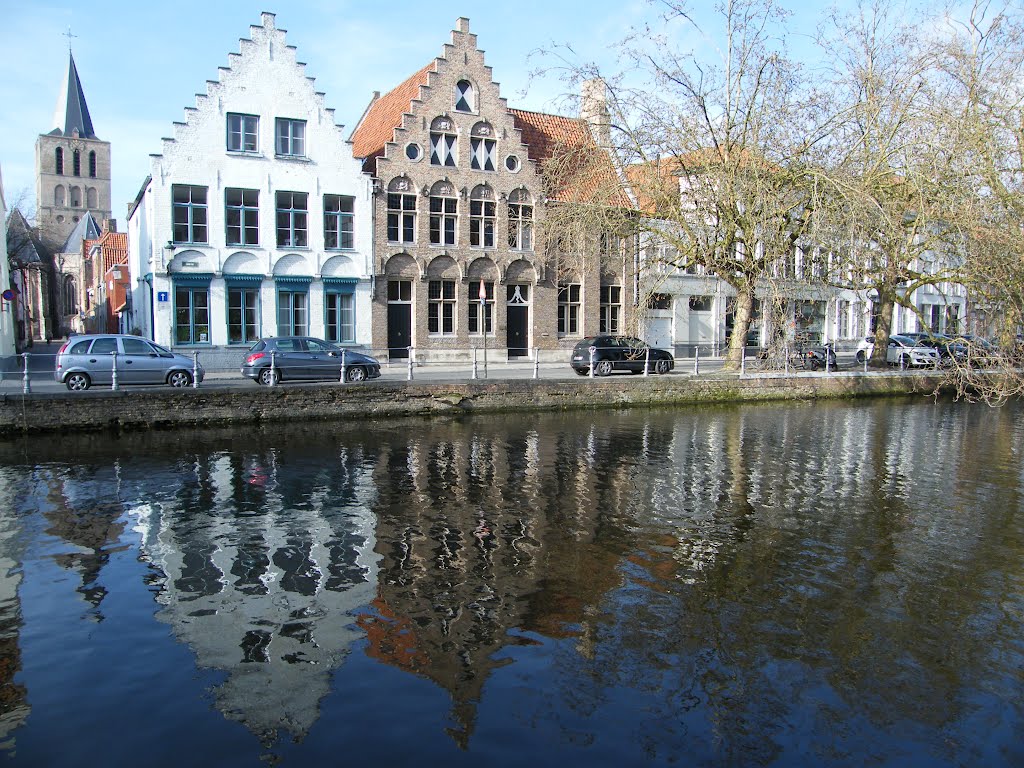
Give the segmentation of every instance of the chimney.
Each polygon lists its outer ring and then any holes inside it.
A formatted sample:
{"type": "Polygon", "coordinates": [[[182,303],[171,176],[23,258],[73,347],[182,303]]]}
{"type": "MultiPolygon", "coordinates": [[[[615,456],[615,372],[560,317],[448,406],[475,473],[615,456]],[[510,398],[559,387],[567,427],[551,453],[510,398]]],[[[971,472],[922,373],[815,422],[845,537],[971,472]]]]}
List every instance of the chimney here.
{"type": "Polygon", "coordinates": [[[469,19],[465,17],[459,17],[456,22],[456,31],[462,33],[469,33],[469,19]]]}
{"type": "Polygon", "coordinates": [[[598,146],[604,149],[611,149],[610,124],[610,115],[607,104],[607,91],[605,81],[599,77],[583,81],[581,88],[581,97],[580,118],[588,123],[593,137],[598,146]]]}
{"type": "Polygon", "coordinates": [[[103,219],[102,226],[102,233],[117,233],[117,224],[116,219],[111,218],[103,219]]]}

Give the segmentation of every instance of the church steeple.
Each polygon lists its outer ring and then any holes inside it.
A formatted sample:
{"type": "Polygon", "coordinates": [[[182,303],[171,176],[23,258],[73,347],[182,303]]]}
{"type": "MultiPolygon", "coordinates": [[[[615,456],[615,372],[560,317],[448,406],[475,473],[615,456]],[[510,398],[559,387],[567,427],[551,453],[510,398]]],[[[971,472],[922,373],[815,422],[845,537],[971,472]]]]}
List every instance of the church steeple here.
{"type": "Polygon", "coordinates": [[[69,49],[69,67],[63,86],[59,94],[53,121],[54,129],[50,131],[50,135],[70,137],[75,135],[76,129],[80,138],[97,139],[73,56],[69,49]]]}

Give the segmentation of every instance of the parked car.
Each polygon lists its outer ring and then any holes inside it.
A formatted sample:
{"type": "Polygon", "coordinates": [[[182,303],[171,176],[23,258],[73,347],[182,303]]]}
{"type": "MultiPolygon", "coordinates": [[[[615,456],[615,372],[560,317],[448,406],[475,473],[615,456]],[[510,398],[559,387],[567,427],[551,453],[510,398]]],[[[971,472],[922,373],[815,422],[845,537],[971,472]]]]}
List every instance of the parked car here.
{"type": "Polygon", "coordinates": [[[875,336],[865,336],[867,337],[862,337],[858,343],[855,358],[857,363],[862,364],[870,357],[873,351],[875,340],[875,336]]]}
{"type": "Polygon", "coordinates": [[[344,351],[345,381],[359,382],[380,376],[380,364],[376,359],[318,338],[308,337],[286,336],[258,340],[248,351],[241,367],[241,374],[263,385],[269,385],[288,380],[331,380],[340,381],[344,351]]]}
{"type": "Polygon", "coordinates": [[[975,367],[997,364],[1000,357],[1000,348],[990,341],[972,334],[958,334],[955,338],[956,342],[962,344],[966,352],[966,362],[975,367]]]}
{"type": "Polygon", "coordinates": [[[950,365],[967,362],[969,350],[966,345],[946,335],[933,332],[911,332],[904,335],[920,344],[934,348],[939,354],[940,364],[950,365]]]}
{"type": "Polygon", "coordinates": [[[887,363],[903,368],[914,367],[937,367],[940,362],[939,352],[934,348],[923,344],[910,337],[903,335],[896,334],[890,336],[887,351],[887,363]]]}
{"type": "MultiPolygon", "coordinates": [[[[115,360],[119,385],[148,384],[165,384],[178,388],[192,386],[194,359],[171,351],[153,342],[137,336],[116,334],[87,334],[72,336],[58,351],[55,361],[55,380],[64,383],[70,391],[84,391],[95,385],[112,385],[115,360]]],[[[201,383],[205,374],[202,364],[197,364],[195,372],[201,383]]]]}
{"type": "Polygon", "coordinates": [[[605,376],[616,370],[637,373],[642,372],[649,359],[649,373],[665,374],[674,369],[674,356],[666,350],[651,347],[641,340],[633,337],[612,335],[602,335],[585,338],[576,344],[572,352],[570,362],[572,368],[579,375],[589,375],[591,360],[591,349],[593,351],[594,375],[605,376]]]}

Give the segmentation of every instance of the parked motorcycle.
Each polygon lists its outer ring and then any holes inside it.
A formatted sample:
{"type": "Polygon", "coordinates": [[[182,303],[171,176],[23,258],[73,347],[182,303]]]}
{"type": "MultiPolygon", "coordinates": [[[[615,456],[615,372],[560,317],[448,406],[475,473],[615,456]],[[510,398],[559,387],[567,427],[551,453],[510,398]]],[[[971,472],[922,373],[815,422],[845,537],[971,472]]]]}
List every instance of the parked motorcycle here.
{"type": "Polygon", "coordinates": [[[805,368],[813,371],[826,369],[826,363],[829,370],[836,370],[837,366],[837,358],[834,349],[831,345],[826,345],[822,347],[812,348],[806,348],[801,352],[802,360],[805,368]]]}

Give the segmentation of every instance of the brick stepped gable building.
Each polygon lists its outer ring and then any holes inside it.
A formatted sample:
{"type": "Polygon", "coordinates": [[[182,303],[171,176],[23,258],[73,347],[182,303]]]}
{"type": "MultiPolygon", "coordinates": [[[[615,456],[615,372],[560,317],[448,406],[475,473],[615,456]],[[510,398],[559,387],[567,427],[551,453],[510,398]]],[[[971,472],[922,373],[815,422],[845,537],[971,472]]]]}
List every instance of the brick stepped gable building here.
{"type": "Polygon", "coordinates": [[[237,365],[240,352],[261,336],[312,335],[354,347],[370,344],[371,180],[363,174],[323,94],[319,93],[270,13],[264,13],[215,81],[209,81],[182,123],[175,123],[173,138],[164,139],[162,153],[152,156],[151,172],[130,209],[128,231],[133,279],[131,325],[161,344],[202,351],[217,364],[237,365]]]}
{"type": "Polygon", "coordinates": [[[462,359],[485,345],[497,359],[532,357],[536,348],[542,358],[559,359],[586,331],[597,332],[600,269],[578,276],[571,286],[559,285],[557,263],[549,260],[539,236],[546,202],[540,166],[560,144],[576,142],[600,151],[584,120],[509,109],[464,17],[459,19],[442,54],[387,94],[375,95],[352,135],[353,150],[376,180],[375,273],[377,279],[373,299],[373,347],[380,354],[403,359],[411,346],[420,360],[462,359]]]}

